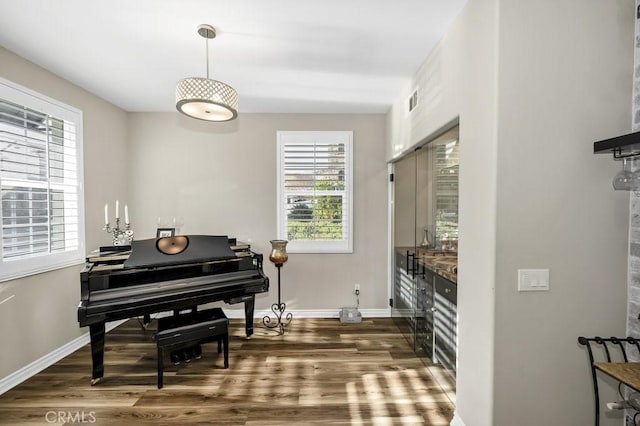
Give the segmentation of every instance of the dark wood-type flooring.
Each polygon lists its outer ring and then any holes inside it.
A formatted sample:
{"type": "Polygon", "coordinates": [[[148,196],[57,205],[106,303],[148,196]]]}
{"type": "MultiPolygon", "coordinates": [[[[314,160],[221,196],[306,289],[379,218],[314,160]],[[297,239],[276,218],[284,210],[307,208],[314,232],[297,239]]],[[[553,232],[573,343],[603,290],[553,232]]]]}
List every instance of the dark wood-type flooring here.
{"type": "Polygon", "coordinates": [[[230,323],[230,367],[224,370],[222,354],[218,355],[216,343],[203,345],[203,357],[175,367],[166,359],[163,390],[156,387],[156,346],[152,340],[156,320],[145,331],[134,318],[107,333],[105,355],[105,377],[95,386],[90,386],[91,360],[89,344],[0,396],[0,423],[45,425],[64,423],[110,425],[152,424],[193,425],[199,424],[232,425],[405,425],[409,424],[448,425],[453,415],[454,389],[435,367],[427,367],[415,356],[391,318],[365,318],[360,324],[341,324],[338,319],[294,319],[284,335],[264,327],[259,320],[255,324],[255,334],[249,339],[245,339],[243,321],[232,319],[230,323]]]}

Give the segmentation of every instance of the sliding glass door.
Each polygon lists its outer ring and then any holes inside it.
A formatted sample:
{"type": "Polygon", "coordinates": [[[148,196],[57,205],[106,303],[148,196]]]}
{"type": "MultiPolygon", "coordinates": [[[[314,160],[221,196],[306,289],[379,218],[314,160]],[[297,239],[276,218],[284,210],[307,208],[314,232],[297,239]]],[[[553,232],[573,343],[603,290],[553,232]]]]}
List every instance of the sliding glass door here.
{"type": "Polygon", "coordinates": [[[394,272],[393,295],[392,316],[396,319],[396,323],[415,349],[415,255],[416,239],[415,228],[416,206],[416,154],[412,153],[394,164],[393,192],[394,196],[394,272]]]}
{"type": "Polygon", "coordinates": [[[394,233],[394,271],[392,316],[417,353],[455,372],[457,334],[456,301],[457,248],[458,232],[458,136],[459,128],[455,127],[394,163],[393,195],[394,233]],[[446,288],[437,285],[440,281],[445,282],[446,288]]]}

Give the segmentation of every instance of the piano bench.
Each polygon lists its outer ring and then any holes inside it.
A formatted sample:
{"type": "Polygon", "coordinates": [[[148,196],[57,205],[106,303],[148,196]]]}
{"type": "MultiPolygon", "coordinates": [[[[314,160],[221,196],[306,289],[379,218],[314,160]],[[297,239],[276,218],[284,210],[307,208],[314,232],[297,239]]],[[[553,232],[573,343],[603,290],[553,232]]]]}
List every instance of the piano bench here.
{"type": "Polygon", "coordinates": [[[158,389],[163,388],[164,355],[166,350],[173,351],[213,341],[218,341],[218,353],[224,352],[224,368],[228,368],[228,319],[220,307],[206,310],[175,315],[158,319],[157,331],[155,338],[157,345],[157,351],[158,389]]]}

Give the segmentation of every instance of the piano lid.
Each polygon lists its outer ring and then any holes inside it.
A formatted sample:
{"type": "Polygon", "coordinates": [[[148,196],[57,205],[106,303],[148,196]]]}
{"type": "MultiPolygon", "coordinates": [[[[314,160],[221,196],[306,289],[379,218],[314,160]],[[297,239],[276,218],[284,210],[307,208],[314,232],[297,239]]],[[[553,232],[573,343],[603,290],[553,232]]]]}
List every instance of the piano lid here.
{"type": "Polygon", "coordinates": [[[235,259],[236,255],[230,246],[228,236],[190,235],[192,236],[169,237],[156,239],[134,240],[131,245],[131,254],[124,263],[124,269],[155,267],[194,263],[231,259],[235,259]]]}

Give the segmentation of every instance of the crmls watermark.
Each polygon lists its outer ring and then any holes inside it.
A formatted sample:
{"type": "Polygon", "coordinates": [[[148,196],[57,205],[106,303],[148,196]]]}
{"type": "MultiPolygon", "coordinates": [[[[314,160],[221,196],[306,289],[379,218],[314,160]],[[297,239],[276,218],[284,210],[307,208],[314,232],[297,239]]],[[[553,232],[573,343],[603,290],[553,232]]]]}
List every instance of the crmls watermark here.
{"type": "Polygon", "coordinates": [[[87,411],[89,412],[81,411],[47,411],[45,415],[45,419],[47,423],[52,424],[65,424],[69,423],[73,424],[92,423],[96,423],[96,418],[95,411],[87,411]]]}

